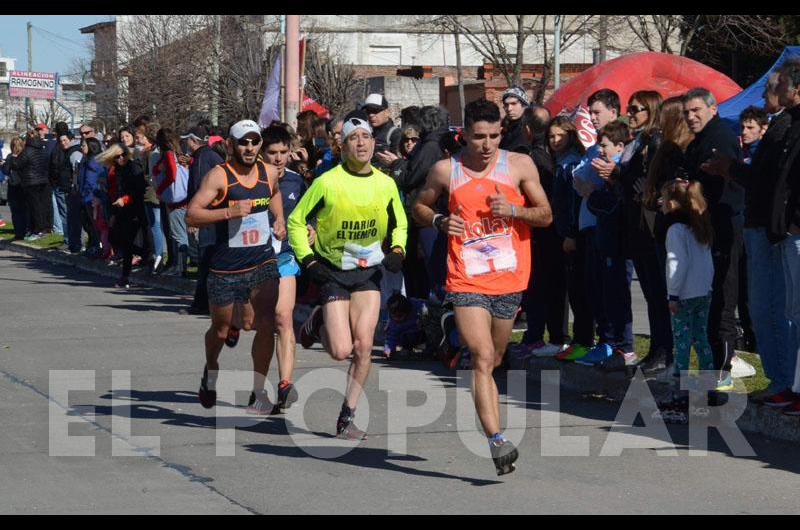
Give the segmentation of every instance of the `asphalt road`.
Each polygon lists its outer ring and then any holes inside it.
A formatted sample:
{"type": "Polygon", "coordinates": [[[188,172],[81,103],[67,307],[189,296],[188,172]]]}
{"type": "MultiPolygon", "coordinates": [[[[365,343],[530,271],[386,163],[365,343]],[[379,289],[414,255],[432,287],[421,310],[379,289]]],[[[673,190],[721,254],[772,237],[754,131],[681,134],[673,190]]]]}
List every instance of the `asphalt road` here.
{"type": "MultiPolygon", "coordinates": [[[[628,440],[651,448],[625,449],[620,457],[601,456],[620,405],[583,399],[564,390],[560,395],[560,413],[546,412],[554,408],[553,389],[528,382],[516,386],[499,372],[503,416],[519,428],[509,432],[519,443],[521,456],[516,473],[498,478],[475,424],[467,389],[458,387],[458,376],[433,363],[391,365],[376,356],[367,388],[369,411],[360,403],[357,422],[368,430],[370,439],[336,459],[324,458],[341,401],[337,381],[347,366],[333,362],[320,349],[298,350],[295,380],[309,384],[291,414],[252,419],[235,433],[235,442],[227,445],[214,413],[201,408],[195,396],[203,364],[203,338],[208,318],[178,315],[187,302],[174,294],[140,287],[121,293],[107,280],[12,253],[0,251],[0,512],[5,513],[503,513],[796,513],[800,466],[797,446],[748,435],[755,456],[733,456],[724,440],[712,429],[707,456],[689,456],[688,428],[671,425],[668,438],[631,433],[628,440]],[[566,447],[567,442],[552,439],[557,434],[587,439],[589,456],[546,456],[566,447]],[[78,450],[59,434],[94,437],[94,456],[56,456],[78,450]],[[112,371],[128,372],[131,384],[129,394],[119,378],[112,382],[112,371]],[[653,448],[665,448],[678,447],[675,456],[662,456],[653,448]],[[477,455],[460,438],[477,440],[477,455]],[[313,381],[329,383],[334,389],[313,387],[313,381]],[[402,390],[419,387],[428,392],[406,394],[402,390]],[[403,423],[427,423],[407,430],[403,423]],[[95,372],[59,374],[57,370],[95,372]]],[[[223,351],[222,369],[249,370],[251,334],[244,333],[237,349],[223,351]]],[[[241,408],[218,406],[220,421],[240,416],[241,408]]],[[[235,395],[236,402],[246,401],[249,379],[245,373],[243,391],[235,395]]]]}

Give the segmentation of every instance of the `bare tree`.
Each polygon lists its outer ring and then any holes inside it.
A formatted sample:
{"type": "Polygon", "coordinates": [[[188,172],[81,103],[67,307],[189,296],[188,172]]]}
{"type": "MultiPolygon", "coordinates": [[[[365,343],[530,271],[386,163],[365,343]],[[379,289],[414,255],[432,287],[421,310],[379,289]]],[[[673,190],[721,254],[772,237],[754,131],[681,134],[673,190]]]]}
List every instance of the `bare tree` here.
{"type": "Polygon", "coordinates": [[[318,41],[312,40],[308,42],[305,66],[305,71],[307,79],[305,89],[309,96],[328,109],[335,116],[342,116],[354,108],[363,93],[364,80],[357,77],[353,67],[342,63],[341,59],[335,54],[330,52],[331,48],[318,41]]]}

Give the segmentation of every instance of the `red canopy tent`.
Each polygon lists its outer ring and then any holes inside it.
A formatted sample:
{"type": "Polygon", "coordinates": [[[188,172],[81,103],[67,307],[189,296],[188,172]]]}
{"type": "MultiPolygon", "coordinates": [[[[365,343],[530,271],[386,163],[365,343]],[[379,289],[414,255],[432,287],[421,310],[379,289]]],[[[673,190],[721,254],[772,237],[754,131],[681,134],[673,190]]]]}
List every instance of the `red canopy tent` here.
{"type": "Polygon", "coordinates": [[[608,88],[616,91],[619,96],[623,111],[631,94],[640,90],[656,90],[665,98],[679,95],[694,87],[704,87],[711,91],[719,103],[741,92],[742,88],[727,76],[699,62],[683,57],[669,54],[653,52],[640,52],[612,59],[592,67],[573,78],[552,95],[545,105],[553,116],[564,110],[570,112],[582,105],[586,105],[589,95],[602,88],[608,88]]]}

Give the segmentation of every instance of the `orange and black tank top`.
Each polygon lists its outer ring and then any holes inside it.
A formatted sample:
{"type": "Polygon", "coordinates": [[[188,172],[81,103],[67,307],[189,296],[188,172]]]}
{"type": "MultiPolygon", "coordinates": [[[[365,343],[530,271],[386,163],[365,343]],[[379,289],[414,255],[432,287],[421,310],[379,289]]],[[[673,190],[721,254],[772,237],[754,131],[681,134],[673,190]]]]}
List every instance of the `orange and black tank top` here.
{"type": "Polygon", "coordinates": [[[519,292],[527,290],[531,269],[530,231],[527,224],[519,220],[493,215],[489,203],[489,197],[497,194],[496,188],[500,189],[510,203],[520,207],[525,206],[527,202],[510,175],[507,150],[498,150],[495,160],[482,176],[473,174],[463,166],[460,154],[451,158],[451,171],[449,189],[449,211],[458,215],[466,222],[462,235],[448,237],[448,250],[446,290],[450,292],[460,292],[496,295],[519,292]]]}
{"type": "Polygon", "coordinates": [[[251,213],[243,218],[237,218],[221,221],[215,224],[216,242],[211,259],[210,270],[217,273],[234,273],[252,270],[276,258],[271,240],[271,229],[268,206],[272,196],[265,164],[257,161],[258,179],[252,187],[246,187],[239,179],[228,163],[219,165],[225,170],[227,178],[226,192],[223,197],[211,204],[213,209],[226,208],[242,201],[250,201],[252,205],[251,213]]]}

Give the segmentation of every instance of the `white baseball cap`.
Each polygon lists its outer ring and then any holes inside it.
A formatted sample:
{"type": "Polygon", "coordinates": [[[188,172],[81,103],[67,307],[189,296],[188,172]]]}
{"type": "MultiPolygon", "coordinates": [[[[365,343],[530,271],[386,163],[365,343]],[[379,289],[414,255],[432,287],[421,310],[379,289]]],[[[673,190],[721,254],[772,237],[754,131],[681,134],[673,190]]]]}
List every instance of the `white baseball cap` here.
{"type": "Polygon", "coordinates": [[[229,136],[237,140],[241,139],[248,134],[254,133],[260,136],[261,134],[261,129],[253,120],[243,120],[234,124],[230,129],[229,136]]]}
{"type": "Polygon", "coordinates": [[[351,117],[344,120],[342,131],[342,138],[345,139],[358,129],[362,129],[367,131],[371,136],[373,132],[372,128],[368,122],[364,120],[357,117],[351,117]]]}

